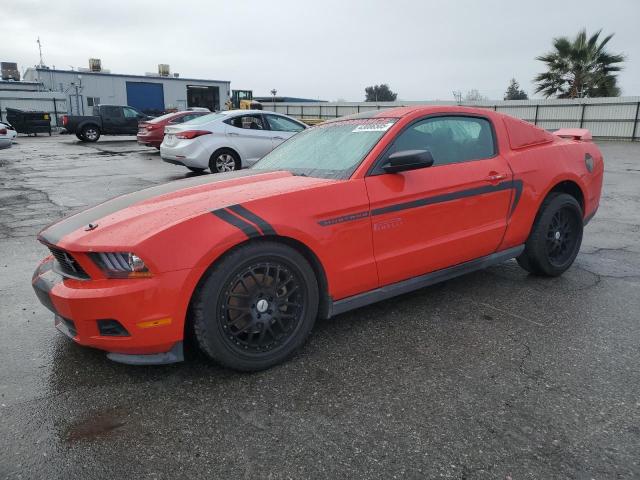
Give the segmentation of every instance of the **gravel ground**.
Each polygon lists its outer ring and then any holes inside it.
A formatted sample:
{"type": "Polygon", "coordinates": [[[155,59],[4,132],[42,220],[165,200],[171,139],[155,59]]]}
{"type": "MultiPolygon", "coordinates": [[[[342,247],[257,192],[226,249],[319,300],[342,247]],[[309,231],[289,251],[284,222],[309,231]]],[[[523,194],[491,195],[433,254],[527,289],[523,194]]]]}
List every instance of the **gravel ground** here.
{"type": "Polygon", "coordinates": [[[166,367],[133,367],[112,363],[100,352],[76,346],[54,330],[51,314],[39,304],[30,286],[31,273],[46,250],[34,240],[38,229],[67,213],[126,192],[186,176],[185,169],[161,162],[156,150],[140,147],[128,138],[111,137],[86,146],[71,136],[20,138],[15,146],[0,153],[0,478],[304,478],[609,479],[640,478],[640,144],[601,142],[606,161],[605,189],[600,211],[585,231],[584,244],[574,266],[562,278],[542,279],[528,276],[514,261],[320,322],[304,349],[288,363],[257,374],[237,374],[198,359],[166,367]]]}

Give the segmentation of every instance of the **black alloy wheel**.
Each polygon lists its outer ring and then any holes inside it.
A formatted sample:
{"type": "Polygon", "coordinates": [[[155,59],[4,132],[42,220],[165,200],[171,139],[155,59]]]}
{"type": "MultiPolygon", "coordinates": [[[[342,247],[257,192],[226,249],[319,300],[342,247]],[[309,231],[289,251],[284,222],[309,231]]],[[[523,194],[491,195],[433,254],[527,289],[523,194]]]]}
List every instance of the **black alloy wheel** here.
{"type": "Polygon", "coordinates": [[[305,300],[301,280],[297,274],[279,262],[260,262],[248,266],[233,279],[222,294],[218,318],[225,335],[225,339],[232,348],[257,352],[266,352],[274,349],[286,342],[298,326],[301,320],[305,300]]]}
{"type": "Polygon", "coordinates": [[[319,302],[318,282],[313,269],[305,257],[295,249],[276,241],[260,240],[241,245],[225,255],[213,265],[205,275],[193,295],[190,307],[187,333],[192,332],[201,351],[214,360],[225,366],[242,371],[255,371],[265,369],[282,362],[292,355],[306,340],[316,320],[319,302]]]}
{"type": "Polygon", "coordinates": [[[519,265],[532,274],[544,276],[559,276],[572,265],[580,249],[583,232],[583,214],[581,206],[573,196],[565,193],[553,192],[542,203],[523,252],[517,259],[519,265]]]}
{"type": "Polygon", "coordinates": [[[546,239],[546,245],[549,262],[556,267],[564,265],[569,257],[573,254],[577,238],[577,219],[575,215],[565,207],[555,212],[551,219],[547,232],[546,239]]]}

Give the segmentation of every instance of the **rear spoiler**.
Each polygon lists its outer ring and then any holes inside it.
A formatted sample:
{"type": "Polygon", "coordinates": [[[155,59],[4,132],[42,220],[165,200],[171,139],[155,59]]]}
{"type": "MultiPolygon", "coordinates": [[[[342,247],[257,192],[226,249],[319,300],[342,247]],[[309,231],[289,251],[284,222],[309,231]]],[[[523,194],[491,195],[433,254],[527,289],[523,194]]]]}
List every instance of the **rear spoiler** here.
{"type": "Polygon", "coordinates": [[[556,130],[552,133],[555,135],[564,138],[570,138],[574,140],[588,141],[592,141],[592,136],[591,132],[587,129],[573,128],[564,128],[556,130]]]}

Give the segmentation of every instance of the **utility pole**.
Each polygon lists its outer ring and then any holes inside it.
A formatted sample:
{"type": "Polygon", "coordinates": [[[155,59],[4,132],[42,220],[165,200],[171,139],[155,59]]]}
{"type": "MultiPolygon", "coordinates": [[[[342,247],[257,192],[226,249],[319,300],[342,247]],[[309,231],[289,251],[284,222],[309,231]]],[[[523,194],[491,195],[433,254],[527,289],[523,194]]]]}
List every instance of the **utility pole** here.
{"type": "Polygon", "coordinates": [[[42,53],[42,45],[39,37],[38,35],[37,42],[39,50],[39,57],[40,61],[39,66],[42,67],[44,66],[43,58],[42,53]]]}

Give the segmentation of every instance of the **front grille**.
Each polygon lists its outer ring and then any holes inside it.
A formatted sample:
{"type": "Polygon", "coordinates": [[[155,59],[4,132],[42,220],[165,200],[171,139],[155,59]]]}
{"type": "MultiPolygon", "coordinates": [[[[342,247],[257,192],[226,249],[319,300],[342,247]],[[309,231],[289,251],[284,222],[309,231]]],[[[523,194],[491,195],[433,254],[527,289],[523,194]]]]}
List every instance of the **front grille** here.
{"type": "Polygon", "coordinates": [[[65,251],[54,247],[49,246],[49,250],[50,250],[55,259],[55,266],[59,273],[65,276],[78,279],[89,279],[89,276],[78,262],[74,259],[72,255],[65,251]]]}

